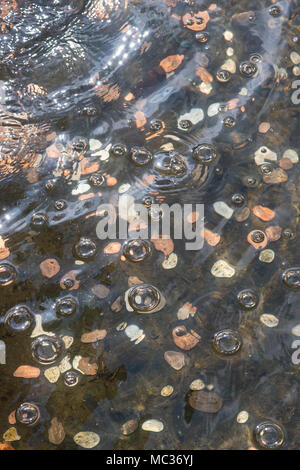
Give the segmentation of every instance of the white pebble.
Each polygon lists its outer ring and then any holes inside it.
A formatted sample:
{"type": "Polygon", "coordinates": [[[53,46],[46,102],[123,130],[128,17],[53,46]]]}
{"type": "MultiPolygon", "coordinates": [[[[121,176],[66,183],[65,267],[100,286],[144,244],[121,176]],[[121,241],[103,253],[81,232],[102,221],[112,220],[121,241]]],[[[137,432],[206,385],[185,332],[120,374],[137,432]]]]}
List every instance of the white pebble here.
{"type": "Polygon", "coordinates": [[[90,190],[91,186],[89,184],[80,182],[77,187],[73,190],[72,191],[72,195],[79,195],[85,193],[90,190]]]}
{"type": "Polygon", "coordinates": [[[225,202],[221,201],[218,201],[213,204],[213,205],[215,212],[227,219],[230,219],[234,211],[233,209],[228,206],[225,202]]]}
{"type": "Polygon", "coordinates": [[[299,159],[298,154],[295,150],[291,149],[288,149],[284,152],[283,157],[284,158],[288,158],[293,164],[298,163],[299,159]]]}
{"type": "Polygon", "coordinates": [[[268,327],[273,328],[279,325],[279,319],[275,316],[271,314],[263,314],[262,316],[261,314],[260,320],[262,323],[268,327]]]}
{"type": "Polygon", "coordinates": [[[212,86],[211,83],[207,83],[203,82],[199,85],[199,90],[204,94],[210,94],[211,90],[212,90],[212,86]]]}
{"type": "Polygon", "coordinates": [[[221,69],[226,70],[233,74],[236,72],[236,64],[234,60],[232,59],[227,59],[221,67],[221,69]]]}
{"type": "Polygon", "coordinates": [[[162,263],[162,267],[165,269],[172,269],[176,267],[178,260],[177,254],[173,252],[171,254],[166,257],[162,263]]]}
{"type": "Polygon", "coordinates": [[[220,103],[218,102],[210,105],[207,110],[207,115],[210,117],[212,117],[218,114],[219,113],[220,103]]]}
{"type": "Polygon", "coordinates": [[[189,112],[182,115],[178,118],[178,127],[180,127],[179,124],[180,121],[184,120],[188,120],[194,125],[203,120],[204,116],[204,113],[202,109],[200,108],[192,108],[189,112]]]}
{"type": "Polygon", "coordinates": [[[235,269],[224,260],[221,259],[214,263],[212,267],[211,272],[212,275],[219,278],[230,278],[234,276],[235,274],[235,269]]]}
{"type": "Polygon", "coordinates": [[[164,428],[164,426],[162,422],[158,420],[154,419],[151,419],[146,421],[142,424],[142,428],[144,431],[157,432],[161,432],[164,428]]]}
{"type": "Polygon", "coordinates": [[[143,329],[142,331],[137,325],[130,325],[126,327],[125,332],[126,336],[131,340],[129,341],[134,341],[138,339],[143,333],[143,329]]]}
{"type": "Polygon", "coordinates": [[[266,250],[262,250],[259,255],[259,259],[261,262],[270,263],[274,260],[275,256],[275,252],[273,250],[269,249],[264,249],[266,250]]]}
{"type": "Polygon", "coordinates": [[[237,421],[239,424],[243,424],[247,422],[249,417],[249,413],[246,411],[242,411],[238,413],[237,417],[237,421]]]}
{"type": "Polygon", "coordinates": [[[190,387],[191,390],[197,391],[201,390],[205,388],[205,386],[204,382],[200,379],[195,379],[197,380],[192,381],[189,387],[190,387]]]}
{"type": "Polygon", "coordinates": [[[223,35],[225,39],[225,40],[230,41],[232,40],[234,35],[233,34],[230,30],[226,30],[223,34],[223,35]]]}
{"type": "Polygon", "coordinates": [[[73,438],[76,444],[84,448],[90,449],[98,445],[100,441],[100,439],[99,435],[93,432],[79,432],[73,438]]]}
{"type": "Polygon", "coordinates": [[[266,162],[265,161],[265,160],[272,161],[276,161],[277,159],[277,154],[269,149],[269,148],[265,146],[261,146],[255,153],[255,157],[254,157],[256,165],[261,165],[266,162]]]}
{"type": "Polygon", "coordinates": [[[300,337],[300,324],[296,325],[295,327],[293,327],[291,331],[293,335],[298,336],[296,337],[300,337]]]}
{"type": "Polygon", "coordinates": [[[293,51],[292,51],[290,55],[290,58],[293,64],[297,65],[300,64],[300,56],[297,52],[293,51]]]}

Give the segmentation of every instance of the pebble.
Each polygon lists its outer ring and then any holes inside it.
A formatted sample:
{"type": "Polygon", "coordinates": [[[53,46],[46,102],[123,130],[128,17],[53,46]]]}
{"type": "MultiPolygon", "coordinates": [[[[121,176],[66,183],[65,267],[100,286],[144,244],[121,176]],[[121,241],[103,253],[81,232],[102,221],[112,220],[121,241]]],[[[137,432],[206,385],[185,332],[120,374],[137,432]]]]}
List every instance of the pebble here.
{"type": "Polygon", "coordinates": [[[155,432],[159,432],[163,431],[164,427],[163,423],[160,421],[155,419],[151,419],[146,421],[142,424],[142,429],[145,431],[155,432]]]}
{"type": "Polygon", "coordinates": [[[95,330],[91,332],[87,333],[84,333],[81,337],[81,342],[86,343],[92,343],[102,340],[106,337],[107,333],[108,332],[104,329],[100,330],[95,330]]]}
{"type": "Polygon", "coordinates": [[[269,161],[277,161],[277,153],[276,153],[272,151],[267,147],[265,146],[263,146],[256,150],[254,158],[256,165],[262,165],[266,160],[269,161]]]}
{"type": "Polygon", "coordinates": [[[138,421],[134,419],[132,419],[123,424],[121,428],[122,433],[126,436],[131,434],[135,432],[138,427],[138,421]]]}
{"type": "Polygon", "coordinates": [[[199,342],[201,338],[195,331],[192,330],[191,329],[189,333],[184,325],[180,325],[180,326],[175,327],[172,332],[173,340],[177,347],[184,350],[190,350],[194,348],[199,342]]]}
{"type": "Polygon", "coordinates": [[[70,361],[70,356],[68,355],[64,357],[58,366],[61,374],[65,373],[66,372],[71,369],[72,369],[72,365],[70,361]]]}
{"type": "Polygon", "coordinates": [[[271,126],[269,122],[263,122],[259,124],[258,131],[263,134],[267,133],[269,130],[271,126]]]}
{"type": "Polygon", "coordinates": [[[300,337],[300,324],[296,325],[295,327],[293,327],[291,331],[293,335],[298,336],[296,337],[300,337]]]}
{"type": "Polygon", "coordinates": [[[177,318],[180,320],[183,320],[188,319],[190,315],[193,316],[194,316],[197,310],[197,308],[192,306],[192,304],[188,302],[187,302],[178,310],[177,314],[177,318]]]}
{"type": "Polygon", "coordinates": [[[262,323],[268,327],[273,328],[279,325],[279,319],[275,316],[271,314],[264,314],[260,316],[260,320],[262,323]]]}
{"type": "Polygon", "coordinates": [[[252,211],[254,215],[264,221],[268,221],[272,220],[275,216],[275,211],[272,210],[267,207],[261,206],[262,205],[258,205],[254,207],[253,207],[252,211]]]}
{"type": "Polygon", "coordinates": [[[273,250],[269,249],[264,249],[266,250],[262,250],[259,255],[259,259],[261,262],[270,263],[274,260],[275,256],[275,252],[273,250]]]}
{"type": "Polygon", "coordinates": [[[20,440],[21,438],[21,436],[19,436],[15,427],[10,427],[3,435],[3,440],[7,442],[11,442],[20,440]]]}
{"type": "Polygon", "coordinates": [[[143,330],[138,327],[138,326],[133,324],[126,327],[125,332],[126,336],[131,340],[129,341],[136,341],[139,337],[143,335],[143,330]]]}
{"type": "Polygon", "coordinates": [[[166,397],[170,396],[173,393],[174,389],[171,385],[167,385],[162,388],[160,394],[161,392],[161,396],[166,397]]]}
{"type": "Polygon", "coordinates": [[[196,380],[192,381],[189,387],[191,390],[195,391],[199,391],[205,388],[205,386],[204,382],[200,379],[194,379],[196,380]]]}
{"type": "Polygon", "coordinates": [[[283,154],[283,158],[287,158],[294,164],[298,163],[299,161],[298,153],[295,150],[291,149],[287,149],[283,154]]]}
{"type": "Polygon", "coordinates": [[[213,205],[215,212],[227,219],[229,219],[231,218],[234,211],[233,209],[228,206],[225,202],[221,201],[218,201],[213,204],[213,205]]]}
{"type": "Polygon", "coordinates": [[[63,425],[55,416],[51,421],[51,425],[48,431],[48,436],[49,442],[50,442],[55,445],[58,445],[62,443],[65,437],[65,433],[63,425]]]}
{"type": "Polygon", "coordinates": [[[177,254],[173,252],[168,256],[166,257],[162,263],[162,267],[165,269],[171,269],[175,268],[178,262],[178,258],[177,254]]]}
{"type": "Polygon", "coordinates": [[[121,194],[126,192],[130,189],[131,185],[128,183],[127,184],[123,184],[118,188],[118,192],[121,194]]]}
{"type": "Polygon", "coordinates": [[[243,87],[242,87],[239,93],[239,95],[243,96],[247,96],[248,92],[247,88],[243,87]]]}
{"type": "Polygon", "coordinates": [[[279,184],[284,182],[287,181],[288,177],[288,176],[284,170],[280,168],[275,168],[269,175],[265,174],[263,178],[264,182],[265,182],[268,184],[279,184]]]}
{"type": "Polygon", "coordinates": [[[239,424],[243,424],[247,422],[249,417],[249,413],[246,411],[242,411],[238,413],[237,417],[237,421],[239,424]]]}
{"type": "Polygon", "coordinates": [[[222,408],[223,402],[222,398],[214,392],[198,391],[192,391],[190,395],[188,400],[191,407],[199,411],[210,413],[216,413],[222,408]]]}
{"type": "Polygon", "coordinates": [[[226,30],[223,34],[223,35],[225,39],[225,40],[230,41],[232,40],[234,35],[233,34],[230,30],[226,30]]]}
{"type": "Polygon", "coordinates": [[[18,367],[13,374],[14,377],[27,378],[35,378],[39,377],[40,373],[40,369],[39,368],[25,365],[18,367]]]}
{"type": "Polygon", "coordinates": [[[74,338],[71,336],[63,336],[62,339],[65,345],[65,348],[68,349],[70,348],[74,341],[74,338]]]}
{"type": "Polygon", "coordinates": [[[227,59],[224,63],[220,68],[220,69],[229,71],[230,73],[234,74],[236,71],[236,64],[234,60],[232,59],[227,59]]]}
{"type": "Polygon", "coordinates": [[[292,51],[290,55],[290,58],[293,64],[297,65],[300,64],[300,56],[297,52],[293,51],[292,51]]]}
{"type": "Polygon", "coordinates": [[[43,329],[42,324],[42,317],[40,314],[36,314],[35,317],[35,327],[33,331],[32,332],[30,337],[33,338],[37,337],[41,335],[55,336],[56,335],[52,332],[47,332],[43,329]]]}
{"type": "Polygon", "coordinates": [[[216,261],[212,267],[211,270],[211,274],[216,277],[221,278],[230,278],[234,276],[235,274],[235,269],[224,260],[220,259],[221,260],[216,261]]]}
{"type": "Polygon", "coordinates": [[[185,363],[185,357],[183,353],[174,351],[166,351],[164,354],[164,358],[169,365],[174,369],[178,371],[182,369],[184,367],[185,363]]]}
{"type": "Polygon", "coordinates": [[[60,375],[60,371],[59,367],[55,366],[49,368],[44,371],[44,374],[47,380],[51,383],[56,383],[58,380],[60,375]]]}
{"type": "Polygon", "coordinates": [[[212,117],[218,114],[219,113],[220,103],[218,102],[210,105],[209,106],[207,110],[207,115],[210,117],[212,117]]]}
{"type": "Polygon", "coordinates": [[[93,432],[85,431],[87,432],[80,432],[75,435],[73,439],[76,444],[84,448],[89,449],[96,447],[99,443],[100,441],[100,436],[97,434],[93,432]]]}
{"type": "Polygon", "coordinates": [[[300,76],[300,67],[298,66],[294,66],[292,70],[293,74],[293,75],[298,76],[300,76]]]}
{"type": "Polygon", "coordinates": [[[90,358],[88,357],[82,357],[79,359],[78,366],[78,370],[82,373],[86,375],[96,375],[98,370],[98,365],[95,363],[90,363],[90,358]]]}
{"type": "MultiPolygon", "coordinates": [[[[190,121],[193,125],[195,125],[204,119],[204,113],[202,109],[203,108],[192,108],[189,112],[182,115],[178,118],[178,127],[182,128],[179,126],[180,121],[186,120],[190,121]]],[[[173,149],[173,145],[171,144],[172,145],[172,149],[171,150],[173,149]]]]}
{"type": "Polygon", "coordinates": [[[228,47],[226,51],[226,55],[230,57],[233,56],[234,52],[234,49],[232,47],[228,47]]]}
{"type": "Polygon", "coordinates": [[[200,86],[199,84],[199,89],[203,94],[207,94],[208,95],[212,91],[212,87],[213,88],[211,83],[201,82],[200,86]]]}
{"type": "Polygon", "coordinates": [[[80,182],[76,188],[72,190],[72,195],[79,195],[88,192],[91,188],[91,186],[89,184],[80,182]]]}

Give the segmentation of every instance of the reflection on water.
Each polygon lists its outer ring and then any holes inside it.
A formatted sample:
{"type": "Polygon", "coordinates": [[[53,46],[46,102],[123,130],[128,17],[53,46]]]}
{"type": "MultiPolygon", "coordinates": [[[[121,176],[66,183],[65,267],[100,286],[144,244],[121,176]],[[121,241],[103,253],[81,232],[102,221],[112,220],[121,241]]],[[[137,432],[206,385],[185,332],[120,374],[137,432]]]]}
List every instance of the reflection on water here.
{"type": "MultiPolygon", "coordinates": [[[[29,449],[196,449],[299,448],[299,367],[294,343],[300,335],[299,309],[300,263],[298,252],[299,188],[299,107],[291,98],[300,69],[299,29],[300,9],[296,1],[244,0],[237,1],[143,0],[1,0],[0,83],[0,207],[1,373],[0,448],[29,449]],[[186,251],[184,240],[171,239],[133,240],[99,240],[95,230],[103,214],[97,209],[100,204],[117,204],[122,195],[131,203],[143,203],[152,220],[165,216],[151,207],[153,203],[205,204],[204,248],[194,251],[186,251]]],[[[194,212],[188,221],[192,225],[200,215],[194,212]]]]}

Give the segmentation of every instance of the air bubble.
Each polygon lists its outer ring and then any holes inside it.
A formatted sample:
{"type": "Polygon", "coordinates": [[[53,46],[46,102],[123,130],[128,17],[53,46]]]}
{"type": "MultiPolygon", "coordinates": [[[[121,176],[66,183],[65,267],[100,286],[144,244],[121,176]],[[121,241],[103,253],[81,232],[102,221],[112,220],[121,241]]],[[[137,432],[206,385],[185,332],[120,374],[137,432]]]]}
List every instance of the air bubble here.
{"type": "Polygon", "coordinates": [[[296,267],[291,267],[293,268],[289,268],[283,272],[282,276],[282,280],[285,285],[290,288],[299,288],[300,286],[300,268],[296,267]]]}
{"type": "Polygon", "coordinates": [[[150,125],[150,130],[156,132],[162,129],[163,128],[163,124],[162,121],[158,120],[153,120],[150,125]]]}
{"type": "Polygon", "coordinates": [[[127,147],[123,144],[114,144],[110,151],[113,156],[120,157],[124,157],[127,153],[128,152],[127,147]]]}
{"type": "Polygon", "coordinates": [[[19,406],[16,411],[16,417],[17,421],[23,424],[28,425],[33,425],[37,423],[37,422],[40,418],[40,412],[38,406],[32,403],[25,402],[20,405],[19,406]]]}
{"type": "Polygon", "coordinates": [[[97,250],[96,245],[91,239],[83,237],[81,237],[79,241],[75,244],[74,249],[74,253],[76,258],[78,258],[82,260],[87,260],[92,259],[95,255],[97,250]]]}
{"type": "Polygon", "coordinates": [[[167,152],[161,152],[156,154],[155,157],[154,168],[162,174],[177,177],[183,176],[187,171],[187,167],[181,156],[173,151],[167,152]]]}
{"type": "Polygon", "coordinates": [[[205,32],[200,32],[195,35],[196,40],[201,43],[207,43],[209,39],[209,34],[205,32]]]}
{"type": "Polygon", "coordinates": [[[72,387],[77,385],[79,381],[79,375],[77,372],[73,371],[67,371],[64,376],[64,384],[69,387],[72,387]]]}
{"type": "Polygon", "coordinates": [[[237,298],[238,302],[242,308],[249,310],[254,308],[257,307],[259,299],[256,293],[250,289],[246,289],[239,292],[237,298]]]}
{"type": "Polygon", "coordinates": [[[40,229],[46,226],[48,222],[48,218],[45,214],[41,213],[37,213],[33,215],[31,219],[31,224],[34,229],[40,229]]]}
{"type": "Polygon", "coordinates": [[[254,430],[254,439],[258,446],[265,449],[275,449],[279,448],[284,444],[285,438],[285,432],[282,426],[272,421],[266,421],[257,425],[254,430]]]}
{"type": "Polygon", "coordinates": [[[157,288],[148,284],[143,284],[132,287],[129,291],[128,294],[128,301],[133,310],[144,313],[151,313],[159,304],[161,300],[161,295],[157,288]]]}
{"type": "Polygon", "coordinates": [[[227,70],[221,69],[219,70],[218,70],[216,74],[216,78],[219,82],[224,83],[228,82],[229,81],[231,77],[231,73],[227,70]]]}
{"type": "Polygon", "coordinates": [[[244,62],[242,62],[239,67],[240,73],[244,76],[248,78],[252,77],[256,74],[257,70],[257,67],[255,63],[246,61],[244,62]]]}
{"type": "Polygon", "coordinates": [[[77,304],[74,298],[70,297],[66,297],[61,299],[56,303],[56,312],[60,315],[64,316],[68,316],[72,314],[76,311],[77,305],[77,304]]]}
{"type": "Polygon", "coordinates": [[[252,241],[256,243],[261,243],[263,242],[265,238],[265,234],[261,231],[260,230],[256,230],[252,232],[251,237],[252,241]]]}
{"type": "Polygon", "coordinates": [[[31,345],[31,349],[33,357],[38,363],[43,364],[52,364],[60,357],[63,350],[63,343],[60,338],[44,335],[38,337],[33,341],[31,345]]]}
{"type": "Polygon", "coordinates": [[[187,130],[191,128],[192,126],[192,125],[191,121],[187,120],[181,120],[179,123],[179,125],[182,129],[187,130]]]}
{"type": "Polygon", "coordinates": [[[67,207],[67,203],[63,200],[57,200],[54,205],[54,206],[57,211],[61,211],[65,209],[67,207]]]}
{"type": "Polygon", "coordinates": [[[245,201],[245,196],[243,194],[235,193],[237,194],[233,194],[231,200],[234,205],[239,206],[243,205],[245,201]]]}
{"type": "Polygon", "coordinates": [[[223,329],[215,334],[213,340],[212,346],[217,353],[224,355],[232,355],[238,352],[242,345],[242,339],[241,335],[237,331],[230,329],[223,329]]]}
{"type": "Polygon", "coordinates": [[[281,10],[278,5],[274,5],[272,6],[271,6],[269,10],[269,14],[274,17],[277,17],[281,15],[281,10]]]}
{"type": "Polygon", "coordinates": [[[234,117],[230,116],[228,116],[224,118],[223,123],[225,127],[232,128],[236,125],[236,121],[235,121],[234,117]]]}
{"type": "Polygon", "coordinates": [[[209,144],[198,144],[193,150],[193,155],[196,161],[202,164],[207,165],[208,165],[214,162],[217,158],[217,153],[216,148],[209,144]]]}
{"type": "Polygon", "coordinates": [[[149,164],[152,159],[152,154],[147,150],[141,147],[132,147],[130,157],[134,164],[138,166],[143,166],[149,164]]]}
{"type": "Polygon", "coordinates": [[[15,281],[17,273],[16,272],[15,268],[11,265],[7,263],[2,263],[4,264],[0,264],[0,286],[6,286],[11,284],[15,281]]]}
{"type": "Polygon", "coordinates": [[[11,331],[15,333],[22,333],[28,330],[32,325],[34,321],[34,316],[26,306],[16,306],[8,311],[5,317],[5,324],[7,328],[11,331]]]}
{"type": "Polygon", "coordinates": [[[95,173],[89,177],[89,182],[92,186],[99,187],[103,185],[105,181],[105,179],[103,175],[99,173],[95,173]]]}
{"type": "Polygon", "coordinates": [[[151,253],[151,245],[148,240],[137,239],[133,240],[128,240],[124,246],[123,253],[128,260],[134,262],[139,262],[145,260],[151,253]]]}

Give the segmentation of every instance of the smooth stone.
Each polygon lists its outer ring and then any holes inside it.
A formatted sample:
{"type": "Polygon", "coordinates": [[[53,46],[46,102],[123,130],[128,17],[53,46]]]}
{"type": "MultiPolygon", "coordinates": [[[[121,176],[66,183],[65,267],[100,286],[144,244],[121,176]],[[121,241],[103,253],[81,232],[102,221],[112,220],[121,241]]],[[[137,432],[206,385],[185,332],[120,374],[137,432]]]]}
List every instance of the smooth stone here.
{"type": "Polygon", "coordinates": [[[178,126],[180,127],[179,125],[180,121],[187,120],[191,122],[194,125],[203,120],[204,118],[204,113],[202,109],[200,108],[192,108],[189,112],[182,115],[178,118],[178,126]]]}
{"type": "Polygon", "coordinates": [[[248,412],[243,410],[244,411],[239,412],[237,416],[237,421],[239,424],[243,424],[247,422],[249,417],[249,413],[248,412]]]}
{"type": "Polygon", "coordinates": [[[3,440],[7,442],[11,442],[20,440],[21,438],[21,436],[19,436],[15,427],[10,427],[3,435],[3,440]]]}
{"type": "Polygon", "coordinates": [[[226,70],[233,74],[236,72],[236,64],[234,60],[232,59],[227,59],[224,63],[220,68],[224,70],[226,70]]]}
{"type": "Polygon", "coordinates": [[[49,368],[44,371],[44,374],[47,380],[51,383],[56,383],[58,380],[60,375],[60,371],[59,367],[55,366],[49,368]]]}
{"type": "Polygon", "coordinates": [[[76,444],[84,448],[90,449],[95,447],[99,444],[100,440],[100,436],[96,433],[87,431],[88,432],[80,432],[75,435],[73,439],[76,444]]]}
{"type": "Polygon", "coordinates": [[[197,391],[201,390],[205,388],[205,386],[204,382],[200,379],[196,379],[190,384],[189,388],[192,390],[197,391]]]}
{"type": "Polygon", "coordinates": [[[72,369],[72,365],[70,361],[70,356],[68,355],[64,357],[58,366],[60,373],[62,374],[68,371],[68,370],[72,369]]]}
{"type": "Polygon", "coordinates": [[[279,319],[275,316],[271,314],[263,314],[262,316],[261,314],[260,320],[262,323],[268,327],[273,328],[279,325],[279,319]]]}
{"type": "Polygon", "coordinates": [[[174,351],[167,351],[164,353],[164,357],[167,363],[174,369],[178,371],[182,369],[185,364],[185,357],[183,353],[174,351]]]}
{"type": "Polygon", "coordinates": [[[162,267],[165,269],[172,269],[176,267],[178,260],[177,254],[173,252],[165,258],[162,264],[162,267]]]}
{"type": "Polygon", "coordinates": [[[276,153],[272,151],[267,147],[265,146],[263,146],[256,150],[254,158],[256,165],[262,165],[266,160],[269,161],[277,161],[277,153],[276,153]]]}
{"type": "Polygon", "coordinates": [[[72,191],[72,195],[80,195],[89,191],[91,187],[89,184],[80,182],[77,187],[73,190],[72,191]]]}
{"type": "Polygon", "coordinates": [[[287,158],[294,164],[299,162],[299,159],[298,154],[295,150],[291,149],[287,149],[283,154],[283,158],[287,158]]]}
{"type": "Polygon", "coordinates": [[[125,332],[126,336],[131,340],[129,341],[135,341],[143,334],[143,330],[141,329],[136,325],[130,325],[126,327],[125,332]]]}
{"type": "Polygon", "coordinates": [[[300,56],[297,52],[293,51],[290,54],[290,58],[293,64],[297,65],[300,64],[300,56]]]}
{"type": "Polygon", "coordinates": [[[164,428],[164,426],[162,422],[158,420],[154,419],[151,419],[146,421],[142,424],[142,428],[144,431],[157,432],[161,432],[164,428]]]}
{"type": "Polygon", "coordinates": [[[135,432],[138,427],[138,421],[134,419],[132,419],[123,424],[121,428],[122,434],[126,436],[131,434],[135,432]]]}
{"type": "Polygon", "coordinates": [[[296,325],[295,327],[293,327],[291,331],[293,335],[298,336],[296,337],[300,337],[300,324],[296,325]]]}
{"type": "Polygon", "coordinates": [[[212,117],[218,114],[219,113],[220,103],[218,102],[210,105],[209,106],[207,110],[207,115],[210,117],[212,117]]]}
{"type": "Polygon", "coordinates": [[[173,393],[174,389],[171,385],[166,385],[168,386],[164,386],[161,391],[161,396],[166,397],[170,396],[173,393]]]}
{"type": "Polygon", "coordinates": [[[259,259],[261,262],[270,263],[274,260],[275,256],[275,254],[273,250],[269,249],[264,249],[266,250],[262,250],[259,255],[259,259]]]}
{"type": "Polygon", "coordinates": [[[212,275],[219,278],[230,278],[234,276],[235,274],[235,269],[231,266],[224,260],[217,260],[212,267],[211,272],[212,275]]]}
{"type": "Polygon", "coordinates": [[[228,206],[225,202],[221,201],[218,201],[213,204],[213,205],[215,212],[220,215],[227,219],[229,219],[231,218],[234,211],[233,209],[228,206]]]}

